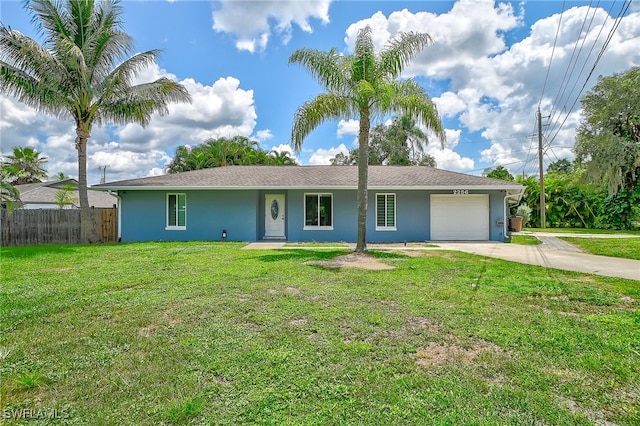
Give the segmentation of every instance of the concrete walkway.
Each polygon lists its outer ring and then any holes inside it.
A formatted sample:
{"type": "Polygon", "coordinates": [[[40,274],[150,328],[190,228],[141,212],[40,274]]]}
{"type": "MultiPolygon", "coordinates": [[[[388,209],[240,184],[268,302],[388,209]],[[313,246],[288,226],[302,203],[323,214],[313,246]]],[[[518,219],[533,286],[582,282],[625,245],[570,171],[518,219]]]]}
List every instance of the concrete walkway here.
{"type": "MultiPolygon", "coordinates": [[[[377,244],[369,243],[367,248],[379,250],[453,250],[527,264],[612,277],[617,277],[640,281],[640,261],[635,260],[594,255],[583,253],[574,246],[561,240],[556,236],[579,236],[575,234],[536,233],[532,234],[541,240],[544,244],[534,245],[508,244],[497,242],[432,242],[438,247],[426,247],[420,244],[377,244]]],[[[247,245],[244,249],[274,249],[287,248],[294,249],[294,247],[286,247],[284,242],[258,242],[247,245]]],[[[584,238],[605,238],[609,235],[584,234],[584,238]]],[[[635,237],[632,235],[622,236],[614,235],[611,238],[620,238],[635,237]]],[[[303,247],[310,249],[318,249],[322,247],[303,247]]],[[[350,245],[351,249],[356,246],[350,245]]]]}

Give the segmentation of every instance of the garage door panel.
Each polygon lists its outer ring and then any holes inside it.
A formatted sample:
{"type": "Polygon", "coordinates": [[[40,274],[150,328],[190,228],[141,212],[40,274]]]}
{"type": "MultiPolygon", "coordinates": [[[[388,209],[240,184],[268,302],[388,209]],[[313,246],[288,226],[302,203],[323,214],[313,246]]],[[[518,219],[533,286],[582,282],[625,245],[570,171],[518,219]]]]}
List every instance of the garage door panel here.
{"type": "Polygon", "coordinates": [[[484,194],[454,195],[435,194],[431,196],[431,215],[430,224],[432,240],[478,240],[482,241],[489,240],[489,196],[484,194]]]}

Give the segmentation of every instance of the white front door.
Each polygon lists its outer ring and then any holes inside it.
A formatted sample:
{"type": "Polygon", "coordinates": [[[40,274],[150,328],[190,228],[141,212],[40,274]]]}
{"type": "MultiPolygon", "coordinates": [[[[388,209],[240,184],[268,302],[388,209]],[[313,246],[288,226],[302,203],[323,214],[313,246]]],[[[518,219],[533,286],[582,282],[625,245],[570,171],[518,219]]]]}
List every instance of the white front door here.
{"type": "Polygon", "coordinates": [[[265,194],[265,238],[285,238],[285,194],[265,194]]]}

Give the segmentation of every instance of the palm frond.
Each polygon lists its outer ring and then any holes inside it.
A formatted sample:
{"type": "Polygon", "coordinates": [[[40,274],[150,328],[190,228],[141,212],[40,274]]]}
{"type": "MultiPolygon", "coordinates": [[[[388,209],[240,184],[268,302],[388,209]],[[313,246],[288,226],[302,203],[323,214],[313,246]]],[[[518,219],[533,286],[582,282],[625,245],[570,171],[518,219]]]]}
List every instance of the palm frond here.
{"type": "Polygon", "coordinates": [[[109,97],[112,93],[124,90],[131,86],[136,75],[150,65],[154,63],[155,59],[159,56],[160,50],[150,50],[150,51],[139,53],[124,61],[109,73],[102,82],[100,90],[105,97],[109,97]]]}
{"type": "Polygon", "coordinates": [[[289,64],[299,64],[306,68],[312,77],[328,91],[342,91],[346,85],[347,80],[341,64],[344,58],[335,48],[327,52],[323,52],[313,49],[299,49],[293,52],[289,59],[289,64]]]}
{"type": "Polygon", "coordinates": [[[321,94],[299,107],[294,116],[294,122],[292,127],[291,140],[291,144],[296,152],[300,152],[304,138],[321,124],[328,121],[341,118],[350,119],[356,116],[357,111],[354,111],[353,103],[351,98],[330,93],[321,94]]]}
{"type": "Polygon", "coordinates": [[[5,94],[13,96],[22,102],[36,109],[36,110],[50,114],[59,118],[67,117],[67,98],[57,90],[55,85],[47,86],[46,82],[39,81],[30,75],[21,70],[15,68],[4,62],[0,62],[0,87],[5,94]]]}
{"type": "Polygon", "coordinates": [[[353,61],[351,65],[351,82],[359,82],[363,80],[371,82],[375,81],[376,75],[376,60],[371,28],[368,25],[360,30],[357,35],[353,57],[353,61]]]}
{"type": "Polygon", "coordinates": [[[52,52],[46,49],[31,38],[26,36],[19,32],[3,25],[0,25],[0,60],[8,66],[22,71],[38,80],[46,78],[51,78],[53,74],[57,74],[62,71],[62,68],[53,55],[52,52]]]}
{"type": "Polygon", "coordinates": [[[396,38],[390,41],[380,53],[379,67],[384,73],[396,79],[401,73],[407,64],[421,51],[427,46],[432,43],[432,39],[430,35],[426,33],[406,32],[408,33],[402,33],[396,38]]]}
{"type": "Polygon", "coordinates": [[[164,115],[168,113],[168,104],[176,102],[191,102],[191,98],[187,90],[180,84],[166,78],[162,78],[150,83],[142,84],[128,87],[122,91],[114,93],[112,97],[94,105],[92,112],[96,125],[106,121],[116,124],[125,124],[132,121],[144,126],[148,125],[153,113],[164,115]]]}
{"type": "Polygon", "coordinates": [[[51,45],[62,35],[68,37],[72,36],[69,24],[71,17],[68,10],[64,7],[66,3],[62,1],[40,0],[27,0],[25,3],[26,7],[32,11],[32,22],[40,34],[46,41],[47,46],[52,47],[51,45]]]}
{"type": "Polygon", "coordinates": [[[405,80],[403,81],[394,81],[394,95],[390,106],[390,110],[408,117],[423,125],[437,136],[440,140],[443,148],[446,140],[446,136],[438,113],[437,108],[426,92],[424,88],[412,80],[405,80]]]}

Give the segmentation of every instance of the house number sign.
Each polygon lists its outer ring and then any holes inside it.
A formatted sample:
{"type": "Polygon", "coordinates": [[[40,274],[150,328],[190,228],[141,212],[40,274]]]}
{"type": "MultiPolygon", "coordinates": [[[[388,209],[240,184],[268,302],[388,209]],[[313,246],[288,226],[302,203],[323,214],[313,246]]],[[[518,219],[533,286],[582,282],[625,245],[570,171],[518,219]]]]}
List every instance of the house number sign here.
{"type": "Polygon", "coordinates": [[[454,195],[468,195],[469,193],[470,192],[466,189],[454,189],[453,192],[454,195]]]}

